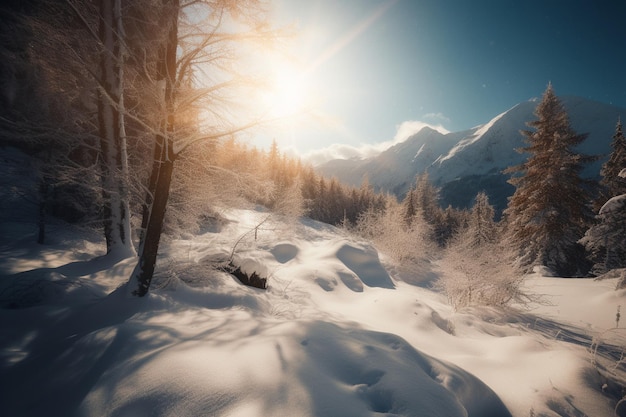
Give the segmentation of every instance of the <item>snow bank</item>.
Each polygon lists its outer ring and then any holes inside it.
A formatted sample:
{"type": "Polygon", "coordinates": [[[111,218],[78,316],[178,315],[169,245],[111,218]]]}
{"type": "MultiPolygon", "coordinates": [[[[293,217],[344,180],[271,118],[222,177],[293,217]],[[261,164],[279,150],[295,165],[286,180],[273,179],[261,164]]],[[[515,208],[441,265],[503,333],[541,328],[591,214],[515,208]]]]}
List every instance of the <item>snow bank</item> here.
{"type": "Polygon", "coordinates": [[[166,344],[146,360],[139,349],[129,353],[103,375],[81,404],[80,411],[88,416],[100,413],[107,415],[123,414],[165,416],[228,415],[317,416],[375,416],[385,412],[392,415],[465,416],[504,416],[508,414],[493,392],[474,377],[459,369],[425,357],[400,338],[387,334],[347,328],[323,321],[310,321],[278,323],[252,319],[241,312],[227,314],[228,320],[211,320],[198,327],[199,317],[205,313],[195,312],[188,317],[160,316],[145,325],[182,326],[185,334],[172,339],[171,335],[161,336],[166,344]],[[188,333],[190,323],[196,323],[195,330],[188,333]]]}
{"type": "MultiPolygon", "coordinates": [[[[66,292],[65,301],[47,297],[20,309],[0,309],[0,321],[4,330],[0,337],[0,410],[3,415],[36,416],[309,416],[416,416],[526,417],[531,414],[546,416],[610,416],[617,401],[620,387],[603,377],[593,365],[589,347],[595,334],[611,327],[615,306],[624,302],[624,292],[614,292],[611,282],[531,277],[527,284],[550,299],[553,305],[537,305],[531,312],[481,308],[453,312],[442,295],[398,280],[383,265],[374,246],[307,219],[287,234],[278,219],[267,220],[256,236],[247,233],[266,213],[235,211],[222,231],[164,244],[153,291],[141,300],[126,298],[122,287],[133,265],[126,261],[107,266],[68,258],[54,267],[44,263],[25,272],[16,255],[10,271],[4,268],[0,283],[19,280],[24,276],[49,276],[88,283],[96,293],[66,292]],[[235,257],[244,268],[268,275],[267,291],[243,286],[236,279],[213,266],[228,257],[236,243],[235,257]]],[[[616,351],[605,343],[597,355],[607,358],[616,351]]],[[[33,265],[34,258],[23,257],[25,264],[33,265]]]]}

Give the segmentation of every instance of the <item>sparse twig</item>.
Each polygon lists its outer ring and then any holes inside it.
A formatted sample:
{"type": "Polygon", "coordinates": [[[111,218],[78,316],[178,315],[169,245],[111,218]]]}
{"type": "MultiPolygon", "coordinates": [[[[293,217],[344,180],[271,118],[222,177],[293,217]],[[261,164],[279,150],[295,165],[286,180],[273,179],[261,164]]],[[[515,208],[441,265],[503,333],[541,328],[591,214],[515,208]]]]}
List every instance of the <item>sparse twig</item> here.
{"type": "Polygon", "coordinates": [[[271,215],[272,214],[268,214],[265,218],[255,225],[252,229],[247,231],[240,236],[236,241],[231,251],[229,258],[229,262],[232,262],[234,257],[235,252],[238,245],[242,242],[244,238],[253,232],[255,233],[255,241],[257,238],[257,233],[259,228],[270,219],[271,215]]]}

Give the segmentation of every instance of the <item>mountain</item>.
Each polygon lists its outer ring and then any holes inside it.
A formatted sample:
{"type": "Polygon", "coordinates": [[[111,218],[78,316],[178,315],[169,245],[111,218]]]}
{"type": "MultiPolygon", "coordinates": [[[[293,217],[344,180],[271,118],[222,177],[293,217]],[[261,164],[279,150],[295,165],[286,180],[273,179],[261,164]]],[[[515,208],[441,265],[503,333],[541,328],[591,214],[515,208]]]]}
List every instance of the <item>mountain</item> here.
{"type": "MultiPolygon", "coordinates": [[[[533,113],[539,101],[534,99],[521,103],[495,117],[487,123],[468,130],[444,134],[426,127],[404,141],[371,158],[360,160],[332,160],[318,167],[320,173],[327,176],[336,176],[340,181],[358,186],[366,177],[375,189],[392,192],[401,198],[414,182],[416,175],[427,172],[432,182],[441,187],[442,206],[470,207],[477,192],[485,191],[499,211],[506,207],[507,200],[515,188],[506,182],[509,177],[501,172],[508,167],[523,162],[529,155],[515,150],[525,146],[520,130],[529,129],[526,123],[536,119],[533,113]]],[[[599,178],[600,167],[606,160],[611,150],[610,145],[618,118],[626,115],[626,108],[619,107],[579,97],[561,97],[562,101],[568,113],[572,127],[578,133],[588,133],[588,138],[577,148],[581,153],[600,156],[598,160],[585,168],[582,175],[586,178],[599,178]]]]}

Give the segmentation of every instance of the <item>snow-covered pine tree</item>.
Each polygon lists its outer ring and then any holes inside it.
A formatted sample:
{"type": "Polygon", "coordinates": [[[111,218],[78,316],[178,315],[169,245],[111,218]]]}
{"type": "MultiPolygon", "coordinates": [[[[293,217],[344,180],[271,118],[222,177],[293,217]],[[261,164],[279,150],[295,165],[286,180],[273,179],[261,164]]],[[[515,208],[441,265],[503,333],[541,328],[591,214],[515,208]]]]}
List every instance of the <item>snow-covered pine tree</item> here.
{"type": "Polygon", "coordinates": [[[602,178],[600,182],[603,188],[597,207],[601,207],[606,201],[612,197],[617,196],[622,194],[626,194],[626,178],[620,177],[619,173],[626,165],[626,141],[622,129],[621,118],[617,123],[615,133],[611,144],[612,150],[608,160],[603,165],[600,172],[602,178]]]}
{"type": "Polygon", "coordinates": [[[440,190],[431,183],[428,173],[419,174],[416,178],[416,183],[414,193],[415,193],[415,197],[414,201],[418,210],[420,211],[426,221],[432,225],[435,225],[442,211],[439,205],[440,190]]]}
{"type": "MultiPolygon", "coordinates": [[[[588,230],[580,241],[588,251],[593,264],[592,273],[600,275],[614,269],[626,267],[626,230],[626,188],[623,193],[614,196],[604,203],[597,216],[598,222],[588,230]]],[[[626,179],[626,169],[620,169],[614,165],[607,168],[606,163],[603,172],[610,172],[619,179],[626,179]]],[[[621,133],[621,124],[618,123],[617,140],[624,139],[621,133]]],[[[620,189],[619,183],[612,181],[615,191],[620,189]]],[[[608,185],[611,181],[607,181],[608,190],[612,189],[608,185]]],[[[619,147],[614,144],[614,152],[619,147]]],[[[610,160],[616,160],[612,154],[610,160]]],[[[626,160],[623,165],[626,166],[626,160]]]]}
{"type": "Polygon", "coordinates": [[[480,192],[475,198],[475,202],[471,210],[469,218],[467,231],[468,239],[466,243],[473,247],[495,242],[496,238],[497,228],[495,221],[495,209],[489,202],[488,196],[484,192],[480,192]]]}
{"type": "Polygon", "coordinates": [[[430,181],[428,173],[425,172],[416,176],[415,182],[415,187],[411,189],[411,203],[413,206],[413,219],[419,218],[420,222],[423,220],[430,226],[431,234],[429,238],[440,246],[444,246],[448,237],[450,236],[448,224],[445,223],[445,214],[439,205],[439,197],[440,189],[433,185],[430,181]]]}
{"type": "Polygon", "coordinates": [[[584,236],[580,241],[589,252],[589,256],[593,264],[592,273],[596,275],[601,275],[613,269],[622,268],[626,267],[626,239],[623,238],[626,234],[626,194],[611,198],[601,208],[597,217],[598,223],[589,228],[584,236]]]}
{"type": "Polygon", "coordinates": [[[405,224],[409,227],[411,226],[414,219],[417,213],[415,189],[411,187],[402,202],[402,205],[404,213],[403,215],[405,224]]]}
{"type": "Polygon", "coordinates": [[[462,210],[454,208],[450,205],[443,211],[438,225],[435,231],[436,235],[436,239],[440,246],[445,247],[454,237],[462,226],[467,223],[467,218],[468,214],[466,210],[462,210]]]}
{"type": "Polygon", "coordinates": [[[516,174],[509,181],[516,189],[504,213],[508,223],[509,238],[518,252],[518,265],[528,272],[536,265],[546,266],[555,273],[562,276],[583,275],[589,270],[584,255],[584,249],[578,242],[583,235],[592,217],[592,213],[587,204],[590,200],[580,176],[583,165],[594,158],[578,154],[574,148],[586,139],[586,134],[578,134],[571,128],[568,116],[561,102],[555,94],[550,83],[535,111],[537,120],[527,123],[534,131],[521,131],[529,145],[519,151],[530,153],[529,158],[520,165],[509,168],[504,172],[516,174]]]}

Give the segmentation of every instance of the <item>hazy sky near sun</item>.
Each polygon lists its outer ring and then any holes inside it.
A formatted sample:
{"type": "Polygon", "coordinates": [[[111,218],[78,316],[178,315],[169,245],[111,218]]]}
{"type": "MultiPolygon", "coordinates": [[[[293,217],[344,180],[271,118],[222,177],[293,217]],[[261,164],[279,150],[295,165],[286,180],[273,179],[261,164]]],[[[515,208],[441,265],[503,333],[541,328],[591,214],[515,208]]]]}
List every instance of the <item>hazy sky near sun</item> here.
{"type": "Polygon", "coordinates": [[[296,121],[273,135],[281,147],[293,146],[300,154],[332,146],[349,156],[352,148],[393,140],[401,126],[406,131],[422,122],[441,126],[450,131],[464,130],[486,122],[518,103],[541,95],[550,80],[558,95],[576,95],[626,107],[626,0],[475,0],[273,0],[275,24],[292,24],[296,33],[290,49],[299,71],[306,73],[307,86],[315,116],[307,122],[296,121]]]}

